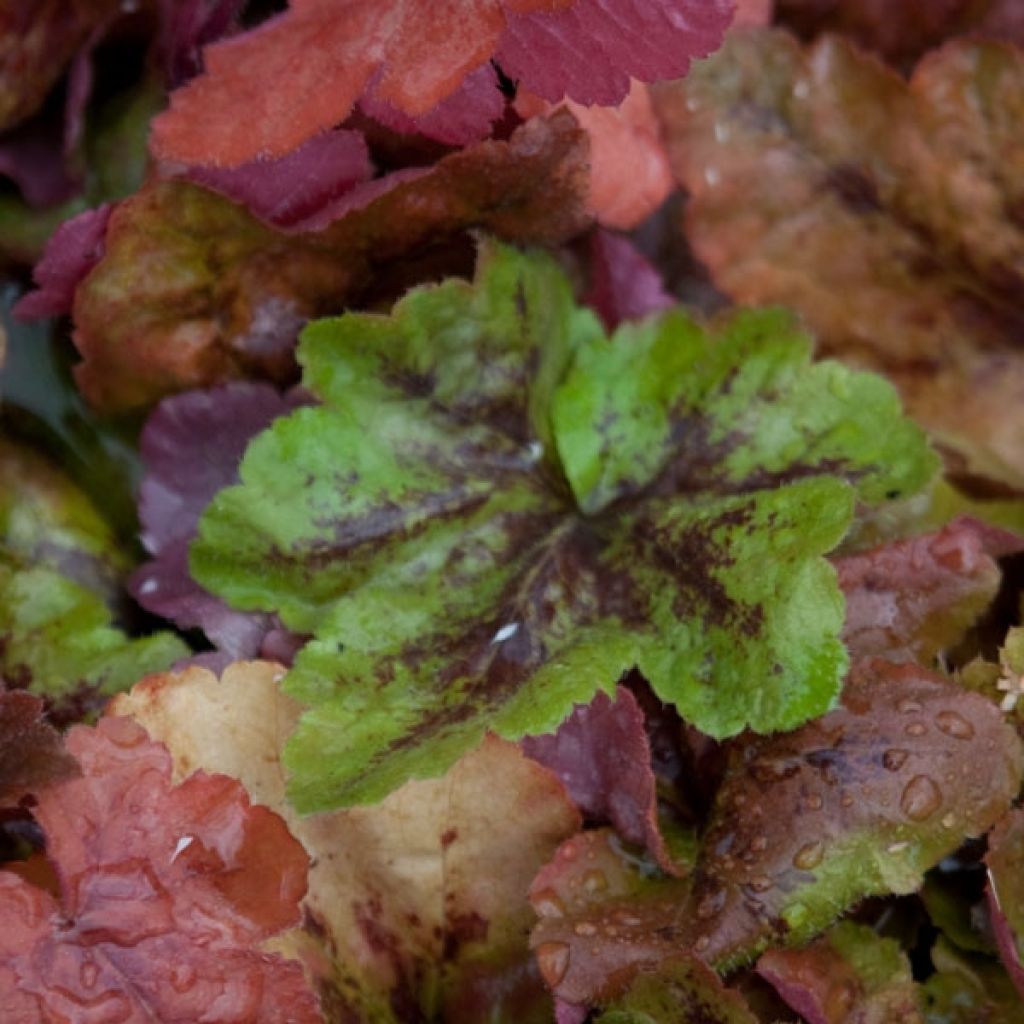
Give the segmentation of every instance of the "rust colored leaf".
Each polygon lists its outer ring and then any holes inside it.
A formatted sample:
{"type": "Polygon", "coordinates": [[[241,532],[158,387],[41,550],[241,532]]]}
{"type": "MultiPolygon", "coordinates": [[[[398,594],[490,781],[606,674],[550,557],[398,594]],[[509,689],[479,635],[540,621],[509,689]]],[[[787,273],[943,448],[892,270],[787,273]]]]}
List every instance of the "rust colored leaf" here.
{"type": "Polygon", "coordinates": [[[488,141],[448,156],[427,171],[402,173],[372,184],[324,231],[288,235],[277,233],[225,198],[184,182],[164,181],[149,185],[113,210],[102,260],[77,290],[74,303],[75,341],[85,360],[77,369],[78,382],[91,402],[107,412],[147,405],[165,394],[244,376],[286,378],[295,371],[291,351],[298,330],[307,318],[337,312],[386,265],[419,246],[449,238],[471,227],[484,227],[510,240],[556,242],[575,234],[585,223],[581,197],[585,191],[585,141],[572,116],[564,112],[523,125],[507,142],[488,141]]]}
{"type": "Polygon", "coordinates": [[[301,709],[278,690],[282,668],[267,662],[238,662],[217,677],[203,669],[150,677],[114,703],[112,712],[132,715],[169,746],[178,776],[200,767],[240,777],[253,796],[279,811],[313,858],[305,909],[307,928],[286,935],[283,947],[303,957],[322,986],[325,1004],[339,1007],[340,1019],[371,1019],[404,1024],[418,1013],[453,1024],[490,1021],[499,1006],[516,1022],[550,1021],[551,1003],[529,959],[526,937],[533,918],[526,898],[531,879],[559,844],[579,828],[580,817],[555,775],[523,756],[514,744],[491,738],[440,779],[410,782],[378,805],[302,818],[286,803],[279,752],[301,709]],[[384,1016],[371,1018],[371,1006],[384,1016]]]}
{"type": "Polygon", "coordinates": [[[741,303],[784,303],[800,311],[828,353],[885,371],[900,390],[907,408],[947,451],[953,470],[1024,489],[1024,365],[1019,298],[1024,285],[1024,156],[1019,127],[1024,114],[1024,53],[1014,47],[977,41],[953,43],[925,57],[909,81],[840,38],[826,37],[806,49],[785,32],[754,29],[731,34],[724,48],[682,83],[660,88],[657,99],[676,176],[692,195],[687,214],[688,236],[720,288],[741,303]]]}
{"type": "Polygon", "coordinates": [[[298,919],[298,904],[306,888],[307,857],[277,814],[252,804],[236,780],[199,773],[172,787],[170,755],[131,720],[111,717],[95,728],[75,727],[68,734],[67,749],[81,764],[82,776],[38,791],[35,814],[47,837],[47,850],[60,878],[61,901],[12,874],[0,871],[0,915],[5,923],[0,942],[0,997],[4,1006],[24,1006],[28,1020],[85,1020],[156,1020],[176,1024],[206,1019],[271,1024],[314,1024],[322,1018],[298,964],[261,951],[258,944],[298,919]]]}
{"type": "Polygon", "coordinates": [[[897,542],[835,560],[840,584],[846,597],[847,607],[843,638],[853,657],[880,656],[930,665],[939,653],[953,649],[994,599],[1002,577],[995,559],[1024,550],[1024,540],[1009,532],[963,516],[934,533],[897,542]]]}

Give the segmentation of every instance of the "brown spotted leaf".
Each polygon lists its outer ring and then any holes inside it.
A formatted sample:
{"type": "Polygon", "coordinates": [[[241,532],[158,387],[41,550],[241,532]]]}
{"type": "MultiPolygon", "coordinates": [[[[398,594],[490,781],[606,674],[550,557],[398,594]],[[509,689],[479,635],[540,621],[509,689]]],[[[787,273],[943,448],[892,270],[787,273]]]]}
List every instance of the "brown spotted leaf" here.
{"type": "Polygon", "coordinates": [[[702,848],[691,905],[702,929],[694,946],[719,966],[744,961],[770,944],[800,942],[821,929],[855,901],[869,895],[910,892],[919,887],[924,871],[955,850],[966,837],[982,835],[1004,812],[1018,792],[1024,761],[1021,744],[994,704],[914,665],[875,660],[860,663],[845,686],[842,707],[791,733],[735,741],[702,848]]]}
{"type": "Polygon", "coordinates": [[[200,767],[239,777],[255,798],[278,811],[310,853],[312,863],[305,907],[307,930],[290,934],[283,948],[302,956],[322,986],[324,1004],[357,1015],[355,1019],[396,1022],[424,1018],[460,1024],[491,1020],[498,1007],[515,1022],[549,1022],[552,1008],[528,956],[527,935],[533,918],[526,897],[531,878],[562,841],[578,829],[580,818],[557,779],[508,743],[491,738],[440,779],[410,783],[376,806],[301,818],[286,801],[279,748],[297,718],[299,707],[279,691],[282,668],[267,662],[237,662],[219,678],[202,669],[151,677],[115,701],[112,712],[133,715],[170,748],[178,776],[200,767]]]}
{"type": "Polygon", "coordinates": [[[1024,489],[1024,369],[1018,296],[1024,286],[1024,153],[1018,128],[1024,115],[1024,53],[995,43],[958,42],[935,51],[920,63],[909,81],[839,38],[825,37],[806,49],[785,32],[757,29],[732,33],[723,50],[700,66],[685,82],[660,88],[657,97],[677,180],[693,195],[687,211],[687,235],[720,289],[741,303],[782,303],[797,309],[820,338],[823,350],[862,365],[883,369],[900,390],[908,410],[948,450],[953,468],[1024,489]]]}
{"type": "Polygon", "coordinates": [[[76,375],[91,403],[109,412],[147,405],[163,395],[240,376],[268,376],[286,380],[294,371],[293,348],[298,329],[310,317],[338,311],[386,265],[420,246],[437,243],[472,227],[484,227],[511,240],[557,242],[577,232],[584,224],[586,141],[571,115],[563,112],[525,124],[507,142],[489,141],[449,155],[428,170],[404,172],[368,185],[332,225],[319,232],[284,235],[261,223],[241,207],[207,190],[179,181],[154,182],[117,207],[111,215],[104,257],[75,292],[75,341],[85,360],[76,375]]]}

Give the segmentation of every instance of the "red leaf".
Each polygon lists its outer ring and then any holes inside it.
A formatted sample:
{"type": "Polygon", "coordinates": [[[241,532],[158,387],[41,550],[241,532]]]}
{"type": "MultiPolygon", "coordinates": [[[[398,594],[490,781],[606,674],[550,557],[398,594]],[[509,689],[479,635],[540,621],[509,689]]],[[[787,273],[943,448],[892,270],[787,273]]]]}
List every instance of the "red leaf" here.
{"type": "Polygon", "coordinates": [[[1009,532],[963,516],[933,534],[905,540],[836,560],[836,569],[848,604],[843,639],[855,657],[880,655],[892,658],[909,658],[926,665],[940,652],[954,647],[994,598],[1000,582],[1000,570],[993,559],[1024,550],[1024,539],[1009,532]]]}
{"type": "MultiPolygon", "coordinates": [[[[214,44],[204,51],[206,73],[172,94],[170,110],[154,121],[152,143],[157,156],[186,163],[233,167],[257,157],[280,157],[313,136],[344,121],[362,95],[369,95],[371,106],[383,103],[412,118],[433,117],[425,133],[450,140],[473,135],[439,108],[495,55],[509,73],[545,99],[558,100],[564,95],[585,103],[617,104],[628,92],[631,76],[646,81],[683,75],[692,57],[707,54],[719,44],[732,14],[730,0],[447,0],[442,6],[411,0],[348,0],[293,0],[289,10],[241,36],[214,44]]],[[[492,101],[472,104],[474,132],[492,101]]]]}
{"type": "Polygon", "coordinates": [[[666,291],[659,272],[627,238],[599,229],[591,236],[591,285],[585,300],[601,317],[608,330],[612,331],[623,321],[638,319],[675,304],[673,297],[666,291]]]}
{"type": "Polygon", "coordinates": [[[98,1020],[157,1020],[169,1024],[209,1020],[255,1024],[320,1021],[319,1011],[298,964],[260,951],[257,944],[296,921],[306,885],[307,857],[276,813],[250,803],[241,785],[230,778],[199,773],[172,787],[170,755],[133,721],[114,718],[70,730],[66,745],[82,766],[83,776],[40,791],[36,811],[61,883],[61,902],[6,871],[0,875],[0,1002],[18,1007],[28,1020],[83,1020],[87,1010],[98,1020]]]}

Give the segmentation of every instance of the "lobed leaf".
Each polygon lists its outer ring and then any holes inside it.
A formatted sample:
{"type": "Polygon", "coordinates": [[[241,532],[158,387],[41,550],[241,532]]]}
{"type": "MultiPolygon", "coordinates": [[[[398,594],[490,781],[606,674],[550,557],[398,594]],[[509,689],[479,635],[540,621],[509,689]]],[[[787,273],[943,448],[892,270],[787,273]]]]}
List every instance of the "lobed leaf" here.
{"type": "Polygon", "coordinates": [[[306,811],[381,798],[408,778],[435,774],[477,744],[488,729],[510,738],[554,729],[571,710],[636,666],[663,699],[711,735],[792,727],[831,706],[846,662],[838,637],[843,612],[832,569],[818,557],[838,542],[849,523],[855,492],[869,502],[920,487],[934,462],[885,383],[831,364],[809,365],[808,345],[781,312],[744,313],[710,332],[677,310],[621,329],[607,341],[592,314],[574,307],[566,280],[548,259],[491,246],[483,251],[475,284],[455,281],[409,293],[390,317],[352,314],[308,328],[300,351],[305,383],[324,403],[281,420],[252,443],[241,467],[242,485],[219,493],[203,517],[191,561],[197,580],[238,608],[277,611],[289,629],[314,633],[285,685],[309,709],[286,753],[298,805],[306,811]]]}
{"type": "Polygon", "coordinates": [[[298,964],[259,950],[259,943],[298,919],[298,902],[306,888],[307,857],[276,814],[251,804],[237,781],[196,773],[175,788],[170,785],[170,757],[139,725],[121,717],[103,720],[96,729],[78,726],[68,734],[67,749],[81,764],[82,776],[38,791],[35,814],[47,836],[47,851],[60,879],[60,901],[9,872],[0,872],[0,898],[5,926],[0,942],[0,996],[29,1020],[71,1018],[102,1012],[110,1019],[158,1019],[170,1023],[202,1019],[313,1024],[321,1017],[298,964]]]}

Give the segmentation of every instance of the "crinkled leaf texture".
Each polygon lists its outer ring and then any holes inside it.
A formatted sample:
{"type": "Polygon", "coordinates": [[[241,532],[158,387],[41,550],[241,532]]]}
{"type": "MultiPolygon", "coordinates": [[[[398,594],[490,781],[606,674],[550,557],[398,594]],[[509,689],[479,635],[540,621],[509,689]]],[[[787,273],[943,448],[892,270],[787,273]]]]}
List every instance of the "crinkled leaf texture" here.
{"type": "Polygon", "coordinates": [[[497,83],[492,77],[445,114],[436,109],[456,94],[495,55],[509,76],[550,101],[566,95],[583,103],[616,104],[628,93],[631,77],[649,81],[684,75],[691,58],[707,54],[719,45],[733,10],[728,0],[451,0],[440,9],[414,0],[292,0],[289,10],[244,34],[208,47],[204,53],[205,73],[172,95],[170,110],[154,121],[152,148],[161,159],[232,167],[256,158],[281,157],[313,136],[343,122],[361,96],[368,96],[371,111],[385,105],[410,118],[433,117],[432,134],[465,139],[458,131],[469,110],[478,105],[491,114],[497,83]]]}
{"type": "Polygon", "coordinates": [[[524,124],[506,141],[488,141],[448,155],[431,167],[397,172],[353,190],[318,212],[317,229],[287,235],[274,230],[220,195],[181,181],[152,182],[112,211],[103,258],[75,292],[75,343],[85,359],[75,372],[89,402],[107,412],[142,407],[167,394],[249,375],[286,381],[294,374],[293,350],[297,331],[308,318],[339,311],[390,264],[417,250],[450,240],[471,227],[484,227],[512,241],[558,243],[585,227],[586,139],[571,115],[564,111],[524,124]]]}
{"type": "Polygon", "coordinates": [[[390,316],[351,314],[308,327],[300,347],[304,384],[324,403],[279,420],[251,444],[241,467],[242,485],[220,492],[204,514],[190,564],[198,581],[237,608],[276,611],[289,629],[316,634],[297,660],[285,688],[309,708],[286,751],[293,797],[304,811],[379,799],[409,778],[438,774],[478,743],[488,728],[508,738],[549,730],[636,665],[662,698],[711,735],[792,727],[832,705],[846,664],[841,642],[842,604],[833,571],[819,556],[840,541],[857,494],[868,502],[915,490],[931,475],[935,461],[885,381],[828,363],[811,364],[808,342],[783,311],[745,312],[708,331],[679,310],[624,327],[609,341],[591,312],[575,307],[567,279],[550,258],[489,244],[482,252],[475,283],[455,280],[409,293],[390,316]]]}
{"type": "Polygon", "coordinates": [[[286,802],[279,750],[300,709],[279,690],[282,667],[264,662],[234,663],[218,678],[202,669],[149,678],[115,701],[112,712],[132,715],[169,746],[179,776],[201,767],[239,777],[253,797],[279,811],[313,858],[304,910],[308,928],[284,936],[281,947],[302,957],[318,982],[331,1019],[403,1024],[410,1020],[436,1020],[464,1024],[504,1020],[518,1024],[547,1024],[551,1018],[550,1000],[528,954],[527,935],[533,918],[525,896],[533,875],[551,857],[558,844],[579,829],[580,815],[556,778],[509,743],[492,738],[464,757],[441,779],[411,782],[378,805],[303,818],[286,802]]]}
{"type": "Polygon", "coordinates": [[[683,82],[654,91],[677,178],[691,194],[686,220],[688,239],[722,291],[742,303],[781,302],[798,310],[821,339],[824,352],[887,371],[909,410],[951,454],[950,468],[1024,489],[1024,366],[1016,298],[1024,287],[1024,234],[1018,212],[1024,199],[1024,149],[1019,144],[1024,105],[1024,51],[992,42],[957,41],[932,52],[919,63],[909,81],[841,38],[826,36],[805,49],[788,33],[763,29],[731,33],[726,45],[683,82]]]}
{"type": "Polygon", "coordinates": [[[47,851],[60,879],[60,900],[9,873],[0,871],[0,909],[5,926],[0,937],[0,999],[32,1020],[157,1020],[171,1024],[190,1024],[203,1019],[244,1024],[316,1024],[322,1017],[299,964],[260,950],[261,942],[298,920],[299,902],[306,888],[307,856],[275,813],[251,804],[238,781],[197,773],[177,786],[170,785],[171,759],[165,748],[150,741],[142,727],[125,718],[108,718],[93,729],[79,725],[68,734],[67,749],[81,764],[83,776],[40,790],[34,812],[47,837],[47,851]]]}

